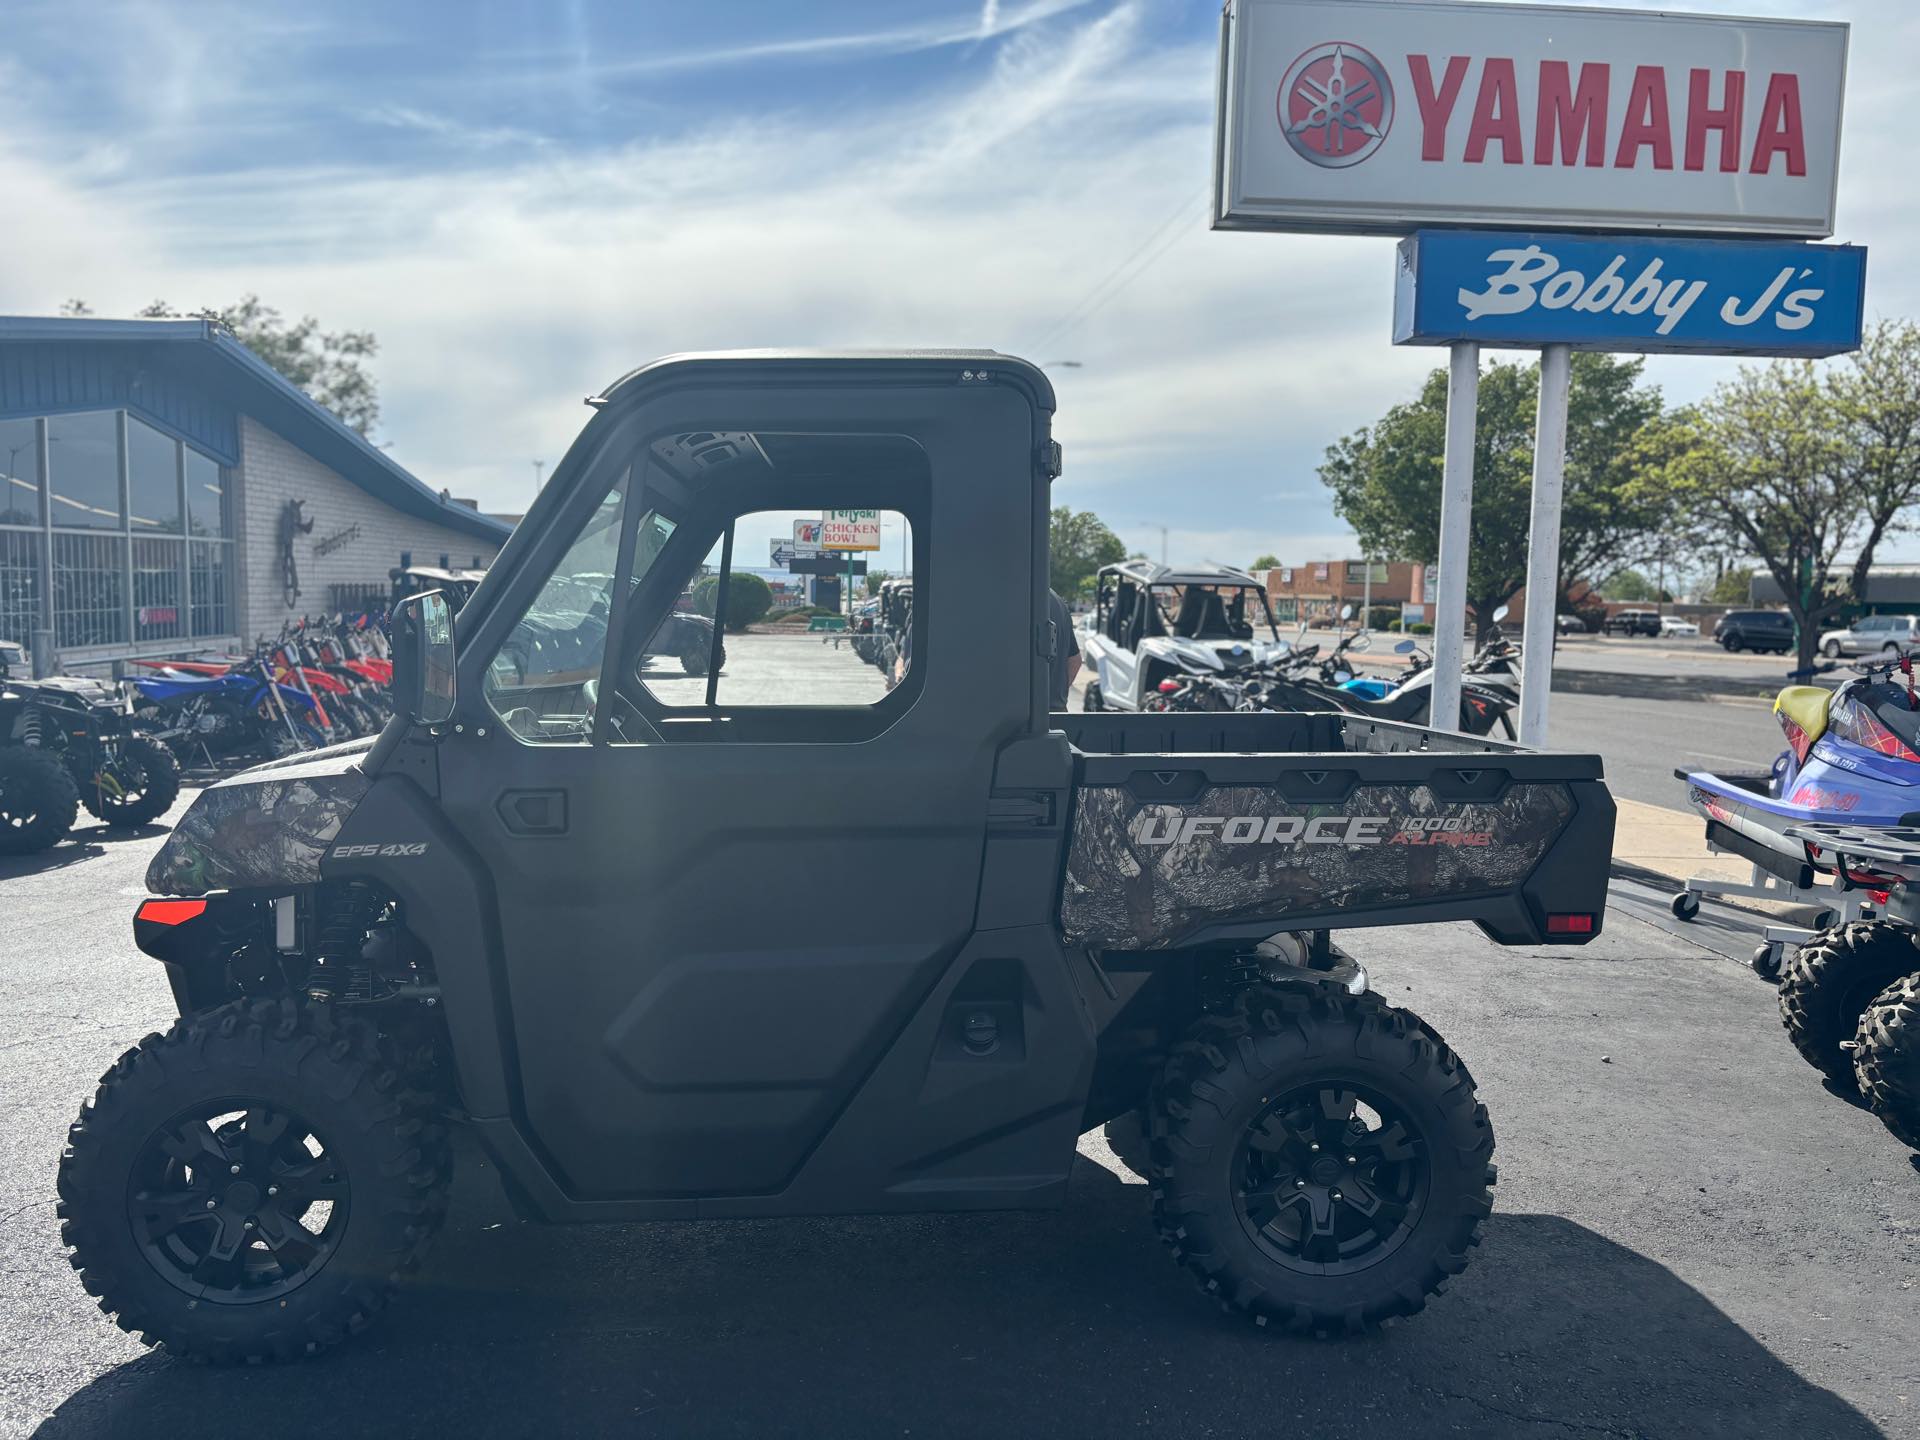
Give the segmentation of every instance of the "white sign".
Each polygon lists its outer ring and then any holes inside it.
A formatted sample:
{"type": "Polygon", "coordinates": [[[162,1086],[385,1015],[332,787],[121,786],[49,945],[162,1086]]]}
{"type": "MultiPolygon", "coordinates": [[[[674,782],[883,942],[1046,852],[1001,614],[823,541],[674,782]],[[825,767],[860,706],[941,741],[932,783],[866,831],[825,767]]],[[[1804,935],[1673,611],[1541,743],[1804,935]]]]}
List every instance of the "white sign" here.
{"type": "Polygon", "coordinates": [[[819,524],[818,542],[821,549],[831,551],[878,551],[881,541],[880,511],[876,509],[826,510],[819,524]]]}
{"type": "Polygon", "coordinates": [[[776,567],[785,567],[791,559],[816,557],[823,552],[817,538],[821,522],[808,520],[793,522],[793,539],[785,540],[769,539],[771,564],[776,567]]]}
{"type": "Polygon", "coordinates": [[[1704,232],[1818,239],[1832,234],[1848,34],[1845,23],[1749,19],[1445,0],[1230,0],[1225,13],[1216,147],[1215,228],[1402,233],[1430,224],[1704,232]]]}

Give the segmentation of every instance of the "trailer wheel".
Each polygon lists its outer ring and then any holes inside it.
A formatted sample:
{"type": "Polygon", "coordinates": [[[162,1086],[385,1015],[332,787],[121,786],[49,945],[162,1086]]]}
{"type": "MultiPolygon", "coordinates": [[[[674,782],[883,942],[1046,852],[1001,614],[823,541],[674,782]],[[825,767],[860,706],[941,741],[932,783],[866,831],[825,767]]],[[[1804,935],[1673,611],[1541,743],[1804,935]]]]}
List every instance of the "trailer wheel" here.
{"type": "Polygon", "coordinates": [[[1702,904],[1698,894],[1689,890],[1683,890],[1672,896],[1671,909],[1674,916],[1684,922],[1690,922],[1698,916],[1702,904]]]}
{"type": "Polygon", "coordinates": [[[1903,977],[1881,992],[1863,1013],[1857,1032],[1854,1064],[1858,1088],[1872,1110],[1900,1142],[1920,1151],[1920,972],[1903,977]]]}
{"type": "Polygon", "coordinates": [[[1200,1021],[1171,1055],[1152,1102],[1153,1213],[1157,1229],[1178,1260],[1225,1309],[1299,1332],[1350,1332],[1417,1311],[1466,1266],[1479,1224],[1492,1209],[1494,1135],[1469,1073],[1435,1032],[1416,1016],[1371,994],[1352,996],[1342,986],[1304,983],[1245,991],[1237,1014],[1200,1021]]]}
{"type": "Polygon", "coordinates": [[[1888,923],[1857,921],[1820,932],[1803,944],[1785,965],[1779,991],[1780,1014],[1790,1040],[1806,1060],[1838,1086],[1850,1090],[1855,1084],[1855,1060],[1842,1045],[1855,1039],[1862,1015],[1877,995],[1900,978],[1920,968],[1920,951],[1908,930],[1888,923]]]}
{"type": "Polygon", "coordinates": [[[54,756],[37,747],[0,744],[0,854],[28,854],[48,849],[72,830],[80,798],[72,777],[54,756]]]}
{"type": "Polygon", "coordinates": [[[150,1035],[113,1065],[71,1128],[57,1177],[62,1238],[86,1289],[122,1328],[177,1354],[224,1363],[287,1359],[316,1353],[363,1329],[425,1248],[444,1214],[450,1169],[445,1136],[424,1093],[407,1087],[401,1061],[367,1023],[287,1000],[241,1000],[178,1021],[165,1035],[150,1035]]]}

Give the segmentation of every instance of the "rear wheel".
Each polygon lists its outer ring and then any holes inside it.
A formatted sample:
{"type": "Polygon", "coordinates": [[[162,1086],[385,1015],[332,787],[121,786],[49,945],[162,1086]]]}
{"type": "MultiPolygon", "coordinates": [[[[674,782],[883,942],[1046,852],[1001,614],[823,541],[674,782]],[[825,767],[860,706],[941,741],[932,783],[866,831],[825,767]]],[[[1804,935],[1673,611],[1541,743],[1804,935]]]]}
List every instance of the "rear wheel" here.
{"type": "Polygon", "coordinates": [[[57,1178],[62,1236],[84,1285],[122,1328],[180,1354],[222,1362],[292,1358],[317,1352],[364,1328],[423,1250],[444,1213],[449,1169],[445,1139],[423,1093],[403,1088],[400,1068],[370,1026],[320,1007],[257,999],[179,1020],[165,1036],[152,1035],[117,1061],[71,1128],[57,1178]]]}
{"type": "Polygon", "coordinates": [[[167,811],[177,798],[180,786],[180,767],[172,754],[162,743],[142,735],[121,740],[113,757],[80,790],[80,799],[90,813],[111,826],[130,826],[148,823],[167,811]]]}
{"type": "Polygon", "coordinates": [[[1837,659],[1841,657],[1842,648],[1838,640],[1830,640],[1822,648],[1822,654],[1829,659],[1837,659]]]}
{"type": "Polygon", "coordinates": [[[1920,952],[1909,930],[1888,923],[1857,921],[1819,932],[1799,948],[1785,966],[1779,993],[1780,1013],[1789,1038],[1806,1060],[1840,1086],[1851,1090],[1855,1083],[1855,1063],[1843,1044],[1854,1040],[1862,1017],[1873,998],[1898,979],[1920,969],[1920,952]]]}
{"type": "Polygon", "coordinates": [[[679,659],[685,673],[692,676],[706,675],[709,667],[710,655],[707,647],[696,643],[688,646],[681,652],[679,659]]]}
{"type": "Polygon", "coordinates": [[[1390,1317],[1412,1314],[1466,1266],[1480,1221],[1491,1211],[1493,1133],[1466,1069],[1424,1021],[1371,995],[1353,996],[1334,984],[1252,988],[1243,997],[1237,1014],[1200,1021],[1171,1056],[1152,1103],[1153,1212],[1160,1234],[1179,1260],[1223,1307],[1302,1332],[1357,1331],[1390,1317]]]}
{"type": "Polygon", "coordinates": [[[1858,1088],[1872,1110],[1901,1142],[1920,1151],[1920,972],[1901,978],[1878,995],[1863,1014],[1857,1033],[1854,1063],[1858,1088]]]}
{"type": "Polygon", "coordinates": [[[1729,634],[1723,638],[1723,648],[1729,653],[1738,653],[1742,647],[1739,638],[1733,634],[1729,634]]]}
{"type": "Polygon", "coordinates": [[[1084,712],[1098,712],[1105,709],[1104,700],[1098,682],[1090,681],[1083,692],[1082,707],[1084,712]]]}
{"type": "Polygon", "coordinates": [[[36,747],[0,744],[0,854],[27,854],[50,848],[70,831],[77,814],[79,796],[71,775],[54,756],[36,747]]]}

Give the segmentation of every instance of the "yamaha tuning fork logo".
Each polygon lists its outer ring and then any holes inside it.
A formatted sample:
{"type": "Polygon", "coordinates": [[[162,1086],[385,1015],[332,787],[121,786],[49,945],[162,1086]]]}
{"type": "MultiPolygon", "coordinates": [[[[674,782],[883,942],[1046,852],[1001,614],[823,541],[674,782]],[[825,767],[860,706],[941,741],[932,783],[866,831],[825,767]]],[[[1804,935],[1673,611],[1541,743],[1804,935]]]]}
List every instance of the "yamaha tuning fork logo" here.
{"type": "Polygon", "coordinates": [[[1348,42],[1331,42],[1308,49],[1291,64],[1278,91],[1277,110],[1281,130],[1294,151],[1313,165],[1328,168],[1348,168],[1368,158],[1383,144],[1393,119],[1393,90],[1384,65],[1367,50],[1348,42]]]}

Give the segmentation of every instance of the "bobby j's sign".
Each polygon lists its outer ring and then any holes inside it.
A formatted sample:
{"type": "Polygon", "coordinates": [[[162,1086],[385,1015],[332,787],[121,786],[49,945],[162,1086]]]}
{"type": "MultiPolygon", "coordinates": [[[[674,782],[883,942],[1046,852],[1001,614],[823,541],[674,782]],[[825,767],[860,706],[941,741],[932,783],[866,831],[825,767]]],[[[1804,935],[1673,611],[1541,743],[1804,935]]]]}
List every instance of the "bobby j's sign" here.
{"type": "Polygon", "coordinates": [[[1641,352],[1686,351],[1723,354],[1830,355],[1858,348],[1862,323],[1866,251],[1863,247],[1470,231],[1420,231],[1400,243],[1395,303],[1395,343],[1536,346],[1564,341],[1576,348],[1641,352]]]}

